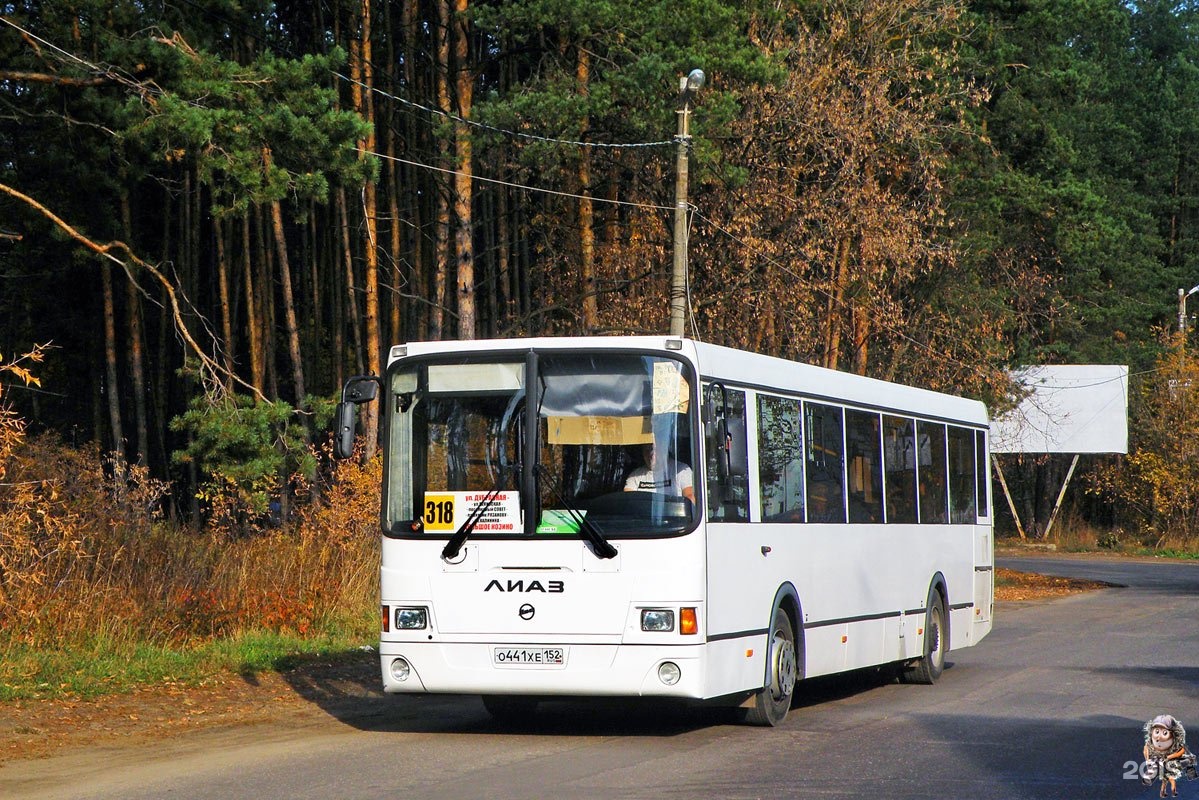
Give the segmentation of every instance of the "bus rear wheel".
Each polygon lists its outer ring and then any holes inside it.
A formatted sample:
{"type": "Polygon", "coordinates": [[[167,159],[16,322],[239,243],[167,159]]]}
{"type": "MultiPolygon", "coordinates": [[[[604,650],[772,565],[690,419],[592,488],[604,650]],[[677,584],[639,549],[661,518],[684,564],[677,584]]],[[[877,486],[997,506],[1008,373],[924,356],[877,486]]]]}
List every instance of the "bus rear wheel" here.
{"type": "Polygon", "coordinates": [[[768,667],[768,683],[754,695],[744,717],[747,723],[758,726],[773,727],[782,723],[789,711],[798,675],[798,658],[794,628],[788,613],[780,606],[775,609],[767,655],[768,667]]]}
{"type": "Polygon", "coordinates": [[[900,676],[903,682],[908,683],[930,685],[940,678],[943,672],[948,645],[948,633],[943,602],[939,593],[934,590],[927,612],[923,650],[923,656],[904,668],[900,676]]]}

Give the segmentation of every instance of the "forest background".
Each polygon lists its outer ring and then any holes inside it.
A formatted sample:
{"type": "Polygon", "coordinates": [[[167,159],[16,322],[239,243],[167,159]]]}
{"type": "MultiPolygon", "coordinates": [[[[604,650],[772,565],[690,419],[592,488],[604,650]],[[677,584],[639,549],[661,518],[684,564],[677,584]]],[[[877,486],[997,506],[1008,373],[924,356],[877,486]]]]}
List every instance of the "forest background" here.
{"type": "MultiPolygon", "coordinates": [[[[702,67],[709,84],[692,98],[689,336],[1008,405],[1010,367],[1042,363],[1113,363],[1132,367],[1132,448],[1128,457],[1092,460],[1071,503],[1071,525],[1094,543],[1192,551],[1199,531],[1199,404],[1190,397],[1199,380],[1177,327],[1178,289],[1199,282],[1199,30],[1195,3],[1104,0],[587,0],[332,0],[272,3],[261,0],[51,0],[0,5],[0,696],[88,690],[129,677],[132,662],[151,679],[217,663],[264,664],[298,648],[343,647],[372,637],[379,472],[368,415],[361,460],[335,465],[327,455],[330,406],[348,375],[378,372],[387,345],[411,340],[667,331],[679,76],[702,67]],[[91,667],[70,666],[67,651],[92,653],[91,667]]],[[[1007,467],[1024,520],[1045,520],[1064,468],[1056,459],[1013,459],[1007,467]]]]}

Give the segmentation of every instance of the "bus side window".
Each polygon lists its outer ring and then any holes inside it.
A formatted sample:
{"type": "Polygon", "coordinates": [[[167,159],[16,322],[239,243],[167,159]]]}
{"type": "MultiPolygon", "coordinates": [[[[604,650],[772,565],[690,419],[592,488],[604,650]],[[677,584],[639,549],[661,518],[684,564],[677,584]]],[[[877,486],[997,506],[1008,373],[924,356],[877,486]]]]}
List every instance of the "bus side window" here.
{"type": "Polygon", "coordinates": [[[982,431],[975,431],[976,486],[977,512],[979,517],[990,517],[990,512],[988,504],[989,460],[987,453],[986,434],[982,431]]]}
{"type": "Polygon", "coordinates": [[[759,474],[761,517],[762,521],[804,522],[803,440],[799,400],[759,394],[758,398],[759,474]]]}
{"type": "Polygon", "coordinates": [[[891,523],[913,523],[917,522],[916,501],[916,465],[914,424],[911,419],[887,415],[883,417],[884,439],[885,494],[886,522],[891,523]]]}
{"type": "Polygon", "coordinates": [[[921,524],[941,524],[949,522],[948,508],[946,442],[946,425],[918,420],[917,424],[918,462],[919,520],[921,524]]]}
{"type": "Polygon", "coordinates": [[[950,425],[948,429],[948,437],[950,521],[956,524],[974,524],[977,518],[975,437],[973,431],[950,425]]]}
{"type": "Polygon", "coordinates": [[[705,473],[708,519],[714,521],[748,521],[748,456],[746,444],[746,399],[743,391],[724,388],[710,383],[706,388],[706,405],[716,410],[716,419],[707,443],[705,473]]]}
{"type": "Polygon", "coordinates": [[[805,422],[806,474],[807,494],[807,513],[809,522],[842,523],[846,522],[844,470],[844,442],[842,408],[806,402],[804,406],[805,422]]]}
{"type": "Polygon", "coordinates": [[[850,410],[846,410],[846,422],[847,470],[849,523],[881,523],[883,519],[882,458],[881,453],[880,420],[879,413],[850,410]]]}

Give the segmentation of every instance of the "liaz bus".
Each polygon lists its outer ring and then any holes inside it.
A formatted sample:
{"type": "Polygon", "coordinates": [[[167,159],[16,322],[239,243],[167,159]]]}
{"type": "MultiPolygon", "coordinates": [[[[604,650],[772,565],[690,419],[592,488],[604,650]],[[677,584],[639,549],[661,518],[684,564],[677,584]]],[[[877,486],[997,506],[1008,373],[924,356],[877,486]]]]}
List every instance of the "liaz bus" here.
{"type": "Polygon", "coordinates": [[[380,666],[386,692],[479,694],[494,716],[525,715],[545,698],[591,696],[679,698],[740,706],[753,724],[776,725],[786,718],[798,680],[876,665],[892,665],[910,682],[932,683],[941,675],[948,650],[974,645],[992,629],[993,551],[985,406],[979,402],[681,338],[640,336],[413,343],[392,347],[385,375],[352,377],[343,390],[335,449],[342,458],[352,451],[356,404],[382,397],[383,457],[380,666]]]}

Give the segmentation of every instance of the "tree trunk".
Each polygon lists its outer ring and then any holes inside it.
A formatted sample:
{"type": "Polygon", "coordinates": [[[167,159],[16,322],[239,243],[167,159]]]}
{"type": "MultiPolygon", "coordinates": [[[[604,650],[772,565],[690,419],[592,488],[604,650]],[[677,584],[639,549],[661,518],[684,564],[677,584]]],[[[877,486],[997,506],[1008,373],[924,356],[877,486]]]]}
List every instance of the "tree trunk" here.
{"type": "Polygon", "coordinates": [[[268,205],[259,207],[256,219],[256,262],[259,266],[257,285],[258,298],[264,324],[263,335],[263,359],[264,373],[268,395],[273,401],[280,398],[276,335],[278,316],[279,299],[276,294],[276,264],[271,212],[268,205]]]}
{"type": "Polygon", "coordinates": [[[250,226],[250,213],[248,209],[242,216],[242,249],[248,344],[251,368],[251,384],[260,393],[265,393],[262,344],[259,332],[265,330],[255,292],[250,226]]]}
{"type": "MultiPolygon", "coordinates": [[[[141,465],[148,464],[149,450],[142,317],[140,296],[136,283],[130,279],[127,283],[127,306],[129,345],[129,366],[133,384],[133,394],[137,443],[135,462],[141,465]]],[[[121,214],[125,240],[131,247],[133,243],[132,216],[127,193],[121,192],[121,214]]]]}
{"type": "Polygon", "coordinates": [[[232,314],[229,289],[228,264],[223,225],[219,219],[213,221],[216,255],[219,298],[221,313],[223,362],[228,374],[225,378],[226,387],[231,387],[234,369],[233,356],[234,347],[232,314]]]}
{"type": "Polygon", "coordinates": [[[112,442],[111,450],[122,463],[117,466],[122,470],[125,457],[125,439],[122,426],[120,402],[121,393],[118,384],[116,335],[115,330],[115,307],[111,265],[106,262],[101,265],[102,288],[103,294],[105,357],[105,389],[112,442]]]}
{"type": "MultiPolygon", "coordinates": [[[[422,301],[428,298],[425,253],[423,221],[427,216],[423,202],[428,193],[420,191],[422,180],[427,187],[427,176],[406,164],[400,168],[405,190],[405,206],[411,230],[412,245],[407,249],[411,259],[409,274],[411,278],[408,291],[416,300],[407,302],[406,329],[403,338],[420,337],[426,334],[425,322],[429,309],[422,301]]],[[[404,82],[409,92],[417,93],[416,59],[419,4],[418,0],[403,0],[401,19],[404,52],[403,61],[404,82]]],[[[416,114],[403,114],[406,146],[410,149],[415,146],[423,130],[418,131],[416,114]]]]}
{"type": "MultiPolygon", "coordinates": [[[[391,289],[385,304],[388,312],[387,332],[383,336],[385,342],[393,343],[402,341],[400,331],[401,317],[400,288],[403,282],[400,266],[402,258],[402,235],[399,194],[400,166],[396,160],[396,134],[394,125],[386,124],[383,129],[387,159],[386,177],[388,214],[390,219],[388,258],[390,269],[389,281],[391,289]]],[[[391,4],[384,4],[384,28],[388,40],[387,61],[385,68],[386,84],[390,95],[397,96],[403,90],[397,79],[397,37],[401,43],[406,40],[407,30],[395,32],[391,4]]],[[[399,118],[397,101],[390,99],[386,103],[384,119],[390,120],[399,118]]]]}
{"type": "MultiPolygon", "coordinates": [[[[283,301],[289,354],[292,365],[292,374],[295,397],[294,403],[297,408],[304,404],[306,393],[296,311],[293,294],[288,256],[280,202],[276,200],[270,203],[270,208],[283,301]]],[[[271,161],[270,148],[263,148],[264,166],[269,169],[271,161]]]]}
{"type": "Polygon", "coordinates": [[[502,190],[497,192],[497,237],[498,241],[497,252],[497,290],[500,310],[497,315],[496,329],[499,330],[498,320],[503,319],[506,323],[513,317],[511,282],[513,277],[511,273],[511,257],[510,234],[508,214],[508,191],[502,190]]]}
{"type": "MultiPolygon", "coordinates": [[[[448,198],[443,190],[436,188],[435,253],[433,304],[430,314],[430,338],[435,340],[443,338],[447,296],[450,211],[448,198]]],[[[436,90],[439,110],[448,115],[452,113],[449,92],[450,25],[449,0],[437,0],[438,22],[436,29],[436,90]]],[[[449,163],[449,144],[443,139],[438,139],[439,164],[449,163]]]]}
{"type": "MultiPolygon", "coordinates": [[[[463,121],[455,125],[457,166],[455,179],[456,255],[459,324],[458,328],[459,338],[465,340],[477,338],[477,316],[473,242],[473,177],[472,140],[469,128],[463,121]]],[[[457,115],[464,120],[470,117],[473,100],[473,71],[469,62],[469,31],[468,0],[454,0],[454,18],[455,64],[457,71],[457,115]]]]}
{"type": "Polygon", "coordinates": [[[352,330],[352,336],[355,347],[357,374],[363,374],[365,370],[364,350],[362,336],[361,319],[356,294],[356,284],[353,266],[353,255],[348,216],[348,207],[344,187],[339,186],[336,196],[336,202],[340,219],[341,239],[347,301],[346,305],[349,311],[349,324],[352,330]]]}
{"type": "Polygon", "coordinates": [[[869,339],[871,328],[871,320],[868,309],[860,303],[855,302],[852,307],[854,347],[854,370],[856,374],[867,375],[869,339]]]}
{"type": "MultiPolygon", "coordinates": [[[[365,306],[367,374],[381,375],[380,312],[378,285],[377,188],[375,182],[368,179],[363,189],[364,216],[367,238],[365,244],[365,306]]],[[[371,126],[361,146],[362,158],[375,150],[372,53],[370,0],[361,0],[361,42],[360,46],[362,82],[365,88],[359,113],[371,126]]],[[[363,420],[365,440],[364,459],[373,458],[377,446],[379,403],[370,403],[363,408],[363,420]]]]}
{"type": "Polygon", "coordinates": [[[838,241],[835,252],[834,277],[831,294],[827,307],[826,332],[826,346],[824,366],[830,369],[837,369],[839,365],[839,356],[844,299],[848,273],[850,249],[850,238],[844,237],[838,241]]]}
{"type": "MultiPolygon", "coordinates": [[[[582,147],[580,154],[578,173],[580,199],[579,204],[579,218],[581,253],[580,277],[581,283],[583,323],[586,332],[593,332],[599,327],[596,285],[594,270],[594,216],[591,192],[591,151],[589,147],[582,147]]],[[[589,92],[590,60],[588,51],[581,45],[577,48],[576,79],[579,94],[585,98],[589,92]]],[[[589,128],[589,115],[584,115],[581,121],[582,136],[586,138],[589,128]]]]}

